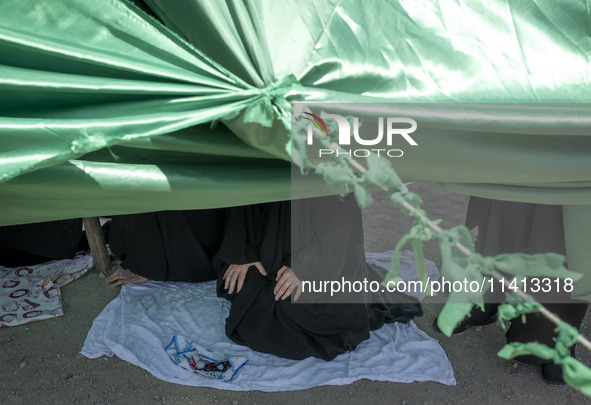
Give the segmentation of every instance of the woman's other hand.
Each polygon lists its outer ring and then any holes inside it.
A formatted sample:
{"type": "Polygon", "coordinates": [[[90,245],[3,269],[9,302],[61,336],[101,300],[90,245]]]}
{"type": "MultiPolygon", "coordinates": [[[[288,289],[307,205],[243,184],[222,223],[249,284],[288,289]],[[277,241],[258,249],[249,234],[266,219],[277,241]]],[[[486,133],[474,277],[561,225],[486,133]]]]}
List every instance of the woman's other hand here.
{"type": "Polygon", "coordinates": [[[116,287],[125,284],[142,284],[147,282],[151,280],[136,274],[127,269],[119,268],[104,280],[110,283],[112,287],[116,287]]]}
{"type": "Polygon", "coordinates": [[[248,270],[251,266],[255,266],[263,276],[268,276],[261,262],[252,262],[254,263],[242,264],[231,264],[228,268],[224,274],[222,278],[225,282],[224,287],[227,291],[228,289],[228,294],[233,294],[235,287],[237,294],[242,289],[246,275],[248,270]]]}
{"type": "Polygon", "coordinates": [[[284,300],[288,297],[295,291],[293,301],[297,301],[301,294],[301,282],[294,273],[292,269],[286,266],[284,266],[278,271],[276,279],[277,283],[274,289],[275,299],[276,301],[280,300],[284,300]]]}

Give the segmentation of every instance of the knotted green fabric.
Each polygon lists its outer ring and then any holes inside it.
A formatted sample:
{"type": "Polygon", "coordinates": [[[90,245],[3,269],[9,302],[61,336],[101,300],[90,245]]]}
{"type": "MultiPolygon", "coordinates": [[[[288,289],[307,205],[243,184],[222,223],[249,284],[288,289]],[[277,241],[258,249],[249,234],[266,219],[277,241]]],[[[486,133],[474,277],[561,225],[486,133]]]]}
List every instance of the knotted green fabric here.
{"type": "Polygon", "coordinates": [[[564,380],[570,385],[580,390],[587,395],[591,395],[591,370],[579,361],[572,357],[570,348],[574,345],[578,336],[577,329],[563,322],[556,329],[558,335],[554,349],[538,343],[518,343],[514,342],[504,346],[498,354],[501,358],[510,359],[518,356],[527,355],[534,355],[543,359],[552,361],[562,366],[564,380]]]}

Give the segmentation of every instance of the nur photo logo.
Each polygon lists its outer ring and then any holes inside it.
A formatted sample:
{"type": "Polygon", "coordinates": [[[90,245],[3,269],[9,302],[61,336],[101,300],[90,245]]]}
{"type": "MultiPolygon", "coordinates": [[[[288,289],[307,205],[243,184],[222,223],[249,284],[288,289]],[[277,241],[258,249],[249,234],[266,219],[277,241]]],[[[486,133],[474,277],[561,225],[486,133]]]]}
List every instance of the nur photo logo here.
{"type": "Polygon", "coordinates": [[[328,156],[337,157],[343,156],[352,157],[367,157],[373,153],[379,156],[386,156],[392,158],[404,156],[404,152],[400,147],[394,148],[394,144],[406,143],[410,146],[418,146],[417,142],[410,135],[417,130],[417,124],[414,119],[405,117],[392,117],[384,116],[376,117],[344,116],[332,113],[321,113],[317,115],[303,110],[300,115],[300,119],[308,120],[306,145],[314,145],[314,137],[319,136],[330,137],[327,125],[332,128],[338,127],[338,138],[337,142],[340,148],[330,149],[318,149],[318,157],[328,156]],[[361,122],[364,128],[363,137],[360,133],[361,122]]]}

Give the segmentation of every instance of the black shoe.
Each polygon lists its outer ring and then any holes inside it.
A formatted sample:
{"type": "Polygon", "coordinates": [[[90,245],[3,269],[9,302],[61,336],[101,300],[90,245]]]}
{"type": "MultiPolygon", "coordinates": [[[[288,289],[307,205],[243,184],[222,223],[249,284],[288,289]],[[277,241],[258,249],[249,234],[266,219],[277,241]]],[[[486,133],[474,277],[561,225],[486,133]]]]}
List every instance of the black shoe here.
{"type": "MultiPolygon", "coordinates": [[[[480,310],[480,308],[476,307],[471,312],[471,316],[467,318],[457,325],[451,334],[456,334],[461,333],[465,331],[469,328],[473,326],[482,326],[491,324],[497,321],[498,317],[498,312],[495,307],[492,313],[487,315],[480,310]]],[[[437,324],[438,318],[437,316],[433,322],[433,327],[438,333],[442,333],[437,324]]]]}
{"type": "Polygon", "coordinates": [[[554,385],[566,385],[563,375],[562,366],[552,362],[550,363],[545,363],[541,365],[541,371],[543,379],[549,384],[554,385]]]}

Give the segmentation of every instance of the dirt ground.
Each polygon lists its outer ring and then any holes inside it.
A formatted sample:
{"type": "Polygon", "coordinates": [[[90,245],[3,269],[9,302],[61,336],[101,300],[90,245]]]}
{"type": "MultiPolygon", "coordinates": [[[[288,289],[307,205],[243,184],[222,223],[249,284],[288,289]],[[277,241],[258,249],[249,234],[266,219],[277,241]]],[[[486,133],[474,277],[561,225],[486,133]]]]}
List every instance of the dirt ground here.
{"type": "MultiPolygon", "coordinates": [[[[436,383],[387,383],[364,380],[345,386],[326,386],[300,391],[289,391],[276,393],[250,392],[236,392],[181,386],[158,380],[143,370],[116,358],[87,359],[78,354],[93,320],[118,293],[118,289],[111,288],[94,270],[62,289],[65,316],[12,328],[0,328],[0,404],[64,404],[73,403],[102,405],[115,404],[331,404],[381,403],[394,404],[516,403],[521,404],[591,403],[591,399],[568,387],[558,387],[545,384],[541,378],[539,368],[501,359],[495,355],[504,343],[503,329],[496,325],[477,328],[447,339],[433,330],[431,324],[440,309],[441,304],[424,304],[425,315],[416,320],[417,325],[432,337],[439,339],[453,366],[457,382],[457,386],[447,386],[436,383]]],[[[367,250],[374,252],[391,250],[402,234],[409,228],[410,220],[401,214],[382,195],[377,194],[375,203],[364,211],[367,250]]],[[[463,222],[468,197],[414,185],[413,190],[420,193],[430,217],[443,219],[442,227],[449,228],[463,222]]],[[[428,245],[425,256],[439,264],[439,254],[435,245],[428,245]]],[[[591,365],[591,356],[583,349],[578,347],[578,357],[587,365],[591,365]]],[[[591,327],[588,315],[583,325],[582,332],[589,337],[591,327]]]]}

